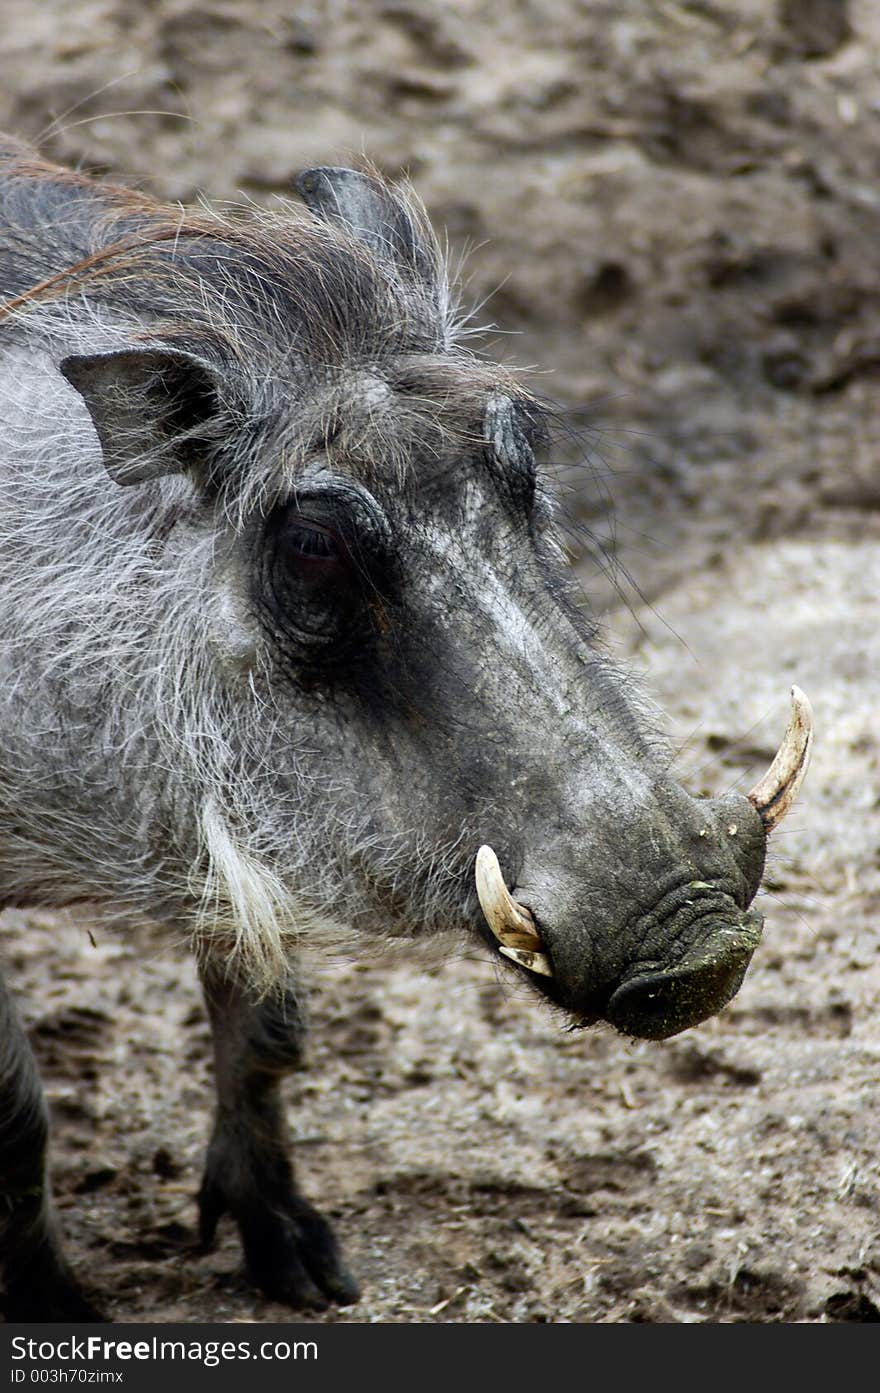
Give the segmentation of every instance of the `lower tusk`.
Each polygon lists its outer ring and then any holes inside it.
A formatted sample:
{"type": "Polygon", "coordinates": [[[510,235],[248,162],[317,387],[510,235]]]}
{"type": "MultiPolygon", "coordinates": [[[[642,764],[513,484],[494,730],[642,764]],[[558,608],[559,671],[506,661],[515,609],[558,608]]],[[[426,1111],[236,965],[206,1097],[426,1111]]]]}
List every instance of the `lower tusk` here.
{"type": "Polygon", "coordinates": [[[760,815],[766,831],[770,831],[778,825],[790,810],[806,774],[809,763],[813,737],[813,720],[811,704],[799,687],[793,686],[791,690],[792,710],[788,726],[779,749],[767,773],[751,791],[748,796],[760,815]]]}
{"type": "Polygon", "coordinates": [[[549,960],[543,950],[544,945],[529,910],[515,901],[508,891],[501,872],[497,857],[491,847],[485,845],[480,847],[476,857],[475,876],[478,898],[489,926],[498,941],[503,954],[523,967],[542,975],[553,976],[549,960]]]}
{"type": "Polygon", "coordinates": [[[502,944],[499,948],[499,952],[524,968],[537,974],[551,977],[555,975],[546,954],[508,947],[502,944]]]}

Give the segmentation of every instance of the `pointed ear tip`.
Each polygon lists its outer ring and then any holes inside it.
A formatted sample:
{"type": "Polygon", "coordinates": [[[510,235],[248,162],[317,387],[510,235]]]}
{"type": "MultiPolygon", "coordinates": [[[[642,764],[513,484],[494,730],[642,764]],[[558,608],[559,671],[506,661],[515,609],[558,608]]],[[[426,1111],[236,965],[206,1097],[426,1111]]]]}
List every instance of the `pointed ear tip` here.
{"type": "Polygon", "coordinates": [[[59,360],[57,366],[62,375],[75,387],[87,384],[98,384],[112,371],[118,371],[121,365],[125,364],[133,357],[129,349],[69,354],[59,360]]]}
{"type": "Polygon", "coordinates": [[[66,379],[71,380],[75,377],[79,376],[88,359],[82,355],[74,354],[67,355],[58,362],[58,369],[66,379]]]}
{"type": "Polygon", "coordinates": [[[356,188],[375,188],[380,181],[372,174],[346,166],[317,166],[302,170],[292,179],[294,190],[309,204],[325,199],[328,193],[337,194],[340,190],[356,188]]]}
{"type": "Polygon", "coordinates": [[[59,371],[72,387],[81,393],[90,395],[101,390],[107,383],[120,377],[129,367],[133,356],[130,351],[124,349],[115,351],[101,351],[93,353],[79,353],[69,354],[59,360],[57,366],[59,371]]]}
{"type": "Polygon", "coordinates": [[[303,196],[311,192],[319,186],[323,168],[319,166],[302,170],[294,176],[292,183],[295,190],[303,196]]]}
{"type": "Polygon", "coordinates": [[[82,395],[87,396],[99,389],[102,379],[102,366],[99,355],[79,354],[68,354],[56,364],[60,373],[72,387],[82,395]]]}

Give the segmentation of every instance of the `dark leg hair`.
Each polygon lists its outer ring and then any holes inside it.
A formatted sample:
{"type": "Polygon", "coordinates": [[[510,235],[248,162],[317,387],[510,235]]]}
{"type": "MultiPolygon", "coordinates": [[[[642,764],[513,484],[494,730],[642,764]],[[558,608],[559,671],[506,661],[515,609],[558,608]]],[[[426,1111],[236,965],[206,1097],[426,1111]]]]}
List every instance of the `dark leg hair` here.
{"type": "Polygon", "coordinates": [[[46,1107],[34,1057],[6,985],[0,975],[0,1270],[5,1288],[3,1310],[7,1321],[84,1321],[102,1318],[81,1293],[62,1254],[51,1199],[46,1164],[49,1129],[46,1107]]]}
{"type": "Polygon", "coordinates": [[[358,1300],[358,1286],[344,1264],[330,1224],[298,1192],[288,1151],[280,1087],[282,1076],[300,1061],[304,1022],[294,981],[272,998],[255,1003],[236,983],[205,973],[203,982],[214,1038],[217,1093],[217,1112],[200,1195],[200,1231],[204,1245],[212,1242],[220,1216],[230,1211],[240,1229],[249,1276],[266,1295],[295,1307],[325,1307],[330,1300],[344,1306],[358,1300]]]}

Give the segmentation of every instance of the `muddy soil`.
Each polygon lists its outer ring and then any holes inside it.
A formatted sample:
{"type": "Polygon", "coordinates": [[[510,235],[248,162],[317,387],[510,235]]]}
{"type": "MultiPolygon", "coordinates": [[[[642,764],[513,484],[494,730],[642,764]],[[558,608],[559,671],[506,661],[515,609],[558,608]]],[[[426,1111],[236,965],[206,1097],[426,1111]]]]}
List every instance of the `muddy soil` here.
{"type": "MultiPolygon", "coordinates": [[[[460,4],[156,0],[5,0],[0,48],[0,126],[42,141],[45,151],[169,196],[272,200],[305,164],[344,162],[363,150],[388,174],[409,173],[466,269],[466,300],[482,303],[488,352],[529,368],[537,388],[564,406],[569,427],[558,452],[574,558],[612,646],[661,701],[691,790],[747,789],[773,755],[794,680],[813,698],[817,727],[814,763],[800,803],[775,841],[762,899],[766,933],[740,994],[719,1018],[663,1044],[632,1043],[605,1030],[571,1034],[479,950],[439,962],[406,948],[388,960],[314,964],[311,1059],[286,1090],[305,1190],[333,1216],[365,1291],[360,1305],[317,1317],[325,1321],[808,1322],[880,1320],[880,773],[877,716],[880,679],[880,10],[869,0],[464,1],[460,4]]],[[[9,912],[0,922],[0,945],[21,995],[54,1110],[56,1186],[71,1258],[117,1321],[289,1320],[247,1287],[231,1229],[210,1255],[196,1252],[194,1199],[211,1108],[209,1036],[190,961],[156,932],[89,936],[88,920],[9,912]]]]}

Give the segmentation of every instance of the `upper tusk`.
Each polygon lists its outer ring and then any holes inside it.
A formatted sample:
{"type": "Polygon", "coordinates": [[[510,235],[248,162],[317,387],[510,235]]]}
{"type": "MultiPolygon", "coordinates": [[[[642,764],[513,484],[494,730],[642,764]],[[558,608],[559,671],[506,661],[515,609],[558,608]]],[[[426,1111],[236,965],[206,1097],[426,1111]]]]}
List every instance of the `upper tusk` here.
{"type": "Polygon", "coordinates": [[[513,899],[506,887],[497,857],[491,847],[483,844],[477,852],[475,867],[476,887],[481,906],[492,931],[499,941],[509,947],[523,949],[527,951],[540,951],[543,946],[530,911],[513,899]]]}
{"type": "Polygon", "coordinates": [[[795,799],[808,768],[813,738],[813,716],[810,702],[800,688],[793,686],[791,691],[792,710],[788,726],[779,749],[766,774],[747,795],[760,815],[766,831],[771,831],[787,814],[795,799]]]}
{"type": "Polygon", "coordinates": [[[503,954],[520,965],[541,975],[553,976],[553,972],[549,960],[543,950],[544,946],[529,910],[515,901],[508,891],[495,853],[487,844],[478,849],[475,867],[475,876],[478,898],[489,926],[498,941],[503,954]]]}

